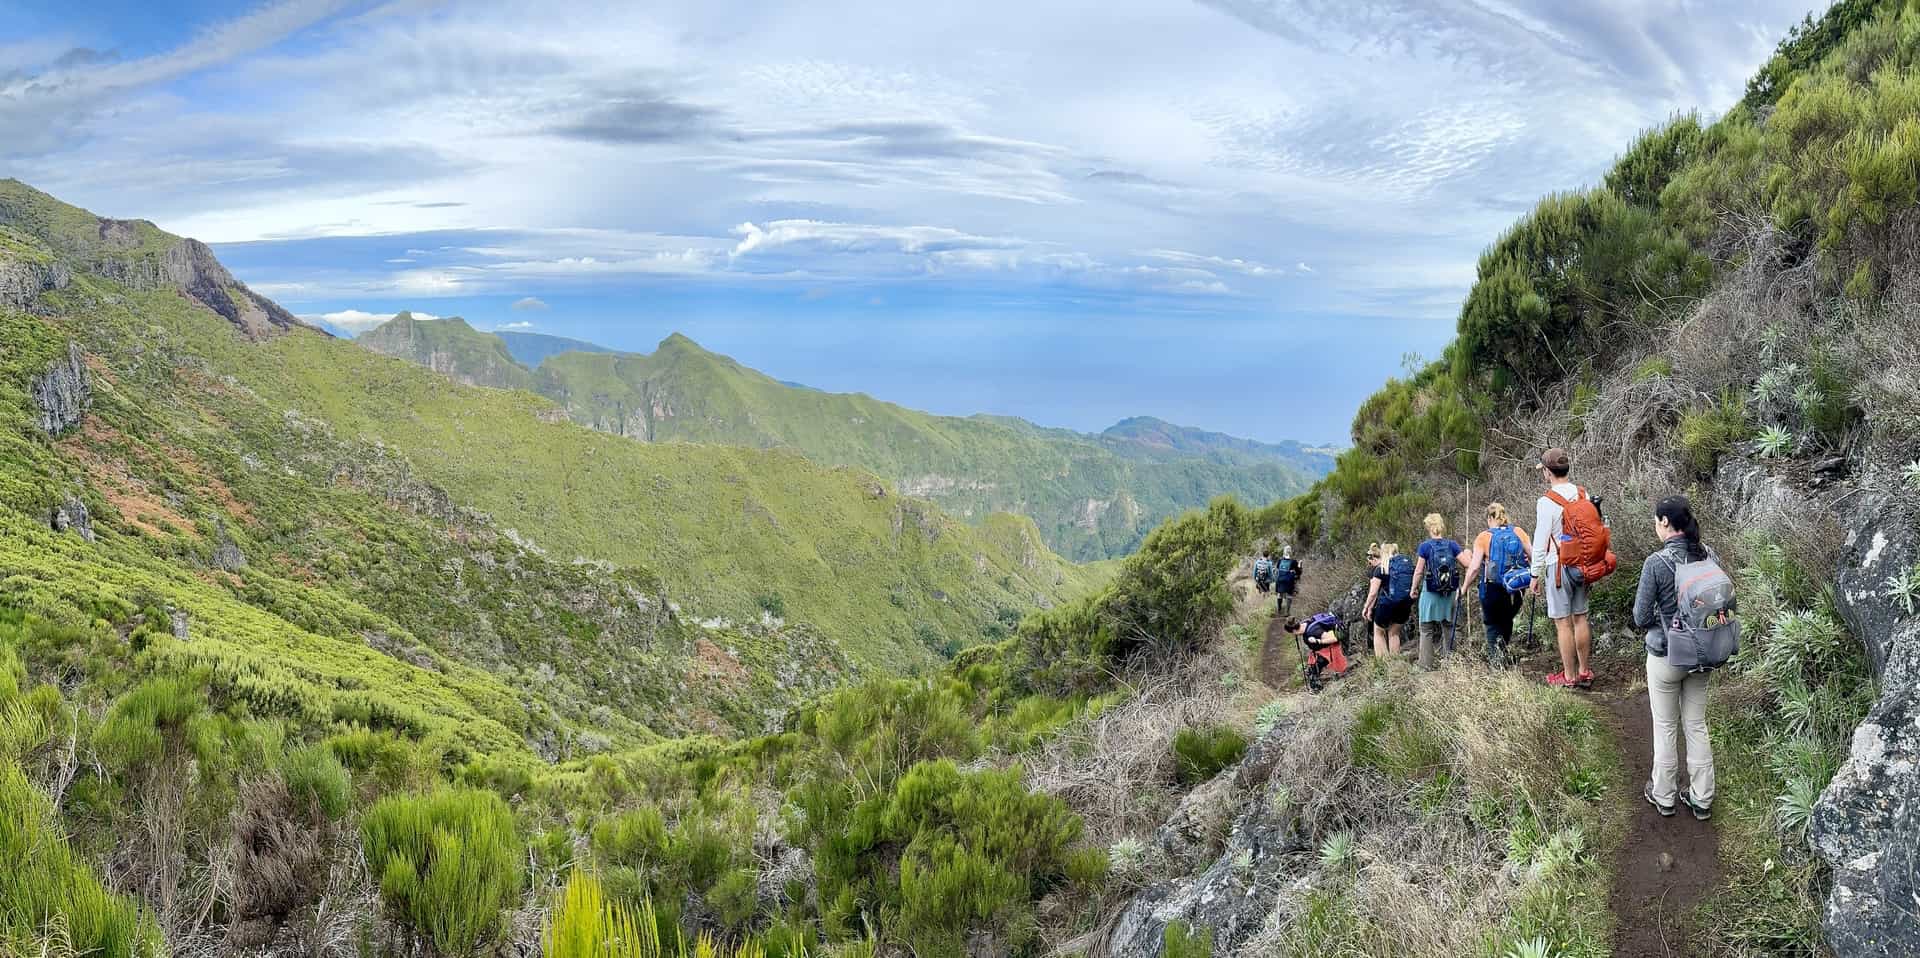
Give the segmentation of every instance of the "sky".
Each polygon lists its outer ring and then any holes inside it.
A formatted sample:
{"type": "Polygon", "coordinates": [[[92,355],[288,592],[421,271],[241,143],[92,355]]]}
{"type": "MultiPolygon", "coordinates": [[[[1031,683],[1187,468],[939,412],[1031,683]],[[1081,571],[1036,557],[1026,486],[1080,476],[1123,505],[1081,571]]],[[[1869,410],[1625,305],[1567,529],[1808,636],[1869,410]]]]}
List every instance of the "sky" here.
{"type": "Polygon", "coordinates": [[[675,330],[779,378],[949,414],[998,413],[1090,431],[1141,414],[1260,439],[1345,443],[1353,410],[1413,355],[1436,357],[1450,337],[1479,252],[1543,194],[1592,185],[1635,133],[1680,111],[1724,112],[1790,25],[1826,4],[1807,0],[1054,0],[667,0],[584,2],[0,0],[0,171],[103,215],[141,219],[207,241],[240,279],[297,313],[357,332],[402,309],[646,351],[675,330]]]}

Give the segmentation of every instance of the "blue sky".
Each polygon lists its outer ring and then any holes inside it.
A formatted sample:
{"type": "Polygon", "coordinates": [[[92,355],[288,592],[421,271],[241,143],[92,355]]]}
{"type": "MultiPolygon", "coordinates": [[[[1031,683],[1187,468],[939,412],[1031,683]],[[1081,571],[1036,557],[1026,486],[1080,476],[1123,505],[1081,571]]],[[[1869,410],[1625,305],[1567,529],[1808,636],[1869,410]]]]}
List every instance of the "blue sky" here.
{"type": "Polygon", "coordinates": [[[1088,430],[1140,413],[1263,439],[1343,440],[1353,409],[1412,353],[1434,356],[1449,337],[1479,250],[1543,193],[1591,184],[1636,131],[1682,110],[1724,111],[1788,26],[1820,5],[1800,0],[1082,0],[921,3],[888,0],[579,2],[296,0],[274,3],[0,2],[0,171],[106,215],[144,218],[211,243],[240,278],[298,313],[356,329],[402,308],[646,350],[673,330],[779,377],[947,413],[996,412],[1088,430]]]}

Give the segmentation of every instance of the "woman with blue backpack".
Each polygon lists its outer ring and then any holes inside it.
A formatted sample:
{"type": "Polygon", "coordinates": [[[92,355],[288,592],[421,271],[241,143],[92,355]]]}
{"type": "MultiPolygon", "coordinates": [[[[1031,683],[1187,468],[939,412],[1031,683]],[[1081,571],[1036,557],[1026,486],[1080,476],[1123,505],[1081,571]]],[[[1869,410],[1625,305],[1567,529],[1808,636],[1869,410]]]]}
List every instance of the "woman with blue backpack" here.
{"type": "Polygon", "coordinates": [[[1530,568],[1532,545],[1525,529],[1511,523],[1507,507],[1495,501],[1486,508],[1487,530],[1479,534],[1469,557],[1462,583],[1462,591],[1471,590],[1479,577],[1479,596],[1483,621],[1487,630],[1487,659],[1490,666],[1501,668],[1508,663],[1507,648],[1512,636],[1513,621],[1521,609],[1531,581],[1530,568]]]}
{"type": "Polygon", "coordinates": [[[1445,518],[1438,513],[1429,513],[1423,521],[1429,537],[1418,546],[1414,574],[1418,611],[1418,661],[1421,669],[1432,670],[1436,656],[1445,657],[1453,652],[1456,639],[1454,600],[1461,582],[1460,554],[1465,550],[1458,542],[1446,537],[1445,518]]]}
{"type": "Polygon", "coordinates": [[[1379,543],[1369,547],[1368,556],[1372,568],[1369,591],[1361,614],[1373,626],[1373,653],[1378,658],[1401,655],[1403,626],[1408,622],[1413,607],[1414,563],[1408,556],[1400,555],[1398,543],[1379,543]]]}

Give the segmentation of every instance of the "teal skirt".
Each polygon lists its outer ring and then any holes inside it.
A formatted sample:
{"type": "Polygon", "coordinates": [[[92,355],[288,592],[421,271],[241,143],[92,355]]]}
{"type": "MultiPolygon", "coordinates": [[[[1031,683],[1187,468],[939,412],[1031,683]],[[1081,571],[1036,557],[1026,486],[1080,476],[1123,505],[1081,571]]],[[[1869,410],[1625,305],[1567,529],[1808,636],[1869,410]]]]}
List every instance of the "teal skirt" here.
{"type": "Polygon", "coordinates": [[[1418,613],[1420,622],[1448,622],[1453,620],[1455,595],[1439,595],[1427,589],[1420,594],[1418,613]]]}

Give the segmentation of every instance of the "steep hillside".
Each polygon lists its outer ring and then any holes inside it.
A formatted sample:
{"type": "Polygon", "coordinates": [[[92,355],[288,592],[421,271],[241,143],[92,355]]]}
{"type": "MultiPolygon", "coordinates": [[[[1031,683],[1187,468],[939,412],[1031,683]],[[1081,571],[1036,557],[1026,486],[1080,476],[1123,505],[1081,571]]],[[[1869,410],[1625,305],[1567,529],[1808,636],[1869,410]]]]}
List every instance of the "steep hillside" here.
{"type": "Polygon", "coordinates": [[[508,389],[531,389],[534,377],[510,352],[507,344],[498,334],[478,332],[459,317],[434,320],[417,320],[408,312],[402,312],[383,324],[362,334],[357,341],[373,351],[411,361],[469,385],[508,389]]]}
{"type": "MultiPolygon", "coordinates": [[[[904,495],[928,497],[950,512],[978,523],[1001,511],[1032,517],[1050,547],[1074,559],[1091,560],[1125,554],[1135,548],[1149,529],[1170,516],[1226,493],[1262,502],[1298,491],[1332,465],[1329,454],[1295,445],[1266,445],[1147,420],[1131,420],[1095,437],[999,417],[937,417],[856,394],[833,394],[782,383],[674,334],[652,354],[574,352],[548,356],[538,365],[534,389],[560,404],[574,420],[600,430],[651,442],[682,441],[770,448],[787,446],[819,462],[855,467],[878,475],[904,495]]],[[[383,335],[377,330],[360,337],[364,346],[425,363],[409,332],[383,335]]],[[[483,338],[462,326],[441,335],[476,344],[483,338]]],[[[457,375],[475,376],[468,363],[456,363],[457,375]]],[[[403,331],[432,324],[402,323],[403,331]]]]}
{"type": "MultiPolygon", "coordinates": [[[[863,667],[899,672],[931,662],[937,654],[1004,632],[1021,610],[1081,587],[1085,573],[1056,559],[1025,520],[1003,516],[978,527],[953,522],[928,503],[888,495],[871,477],[816,466],[791,454],[705,447],[660,448],[619,442],[569,424],[548,404],[529,394],[451,386],[442,378],[305,329],[256,341],[257,322],[207,309],[194,290],[206,267],[174,286],[130,287],[116,279],[133,269],[96,248],[41,239],[44,223],[77,221],[85,215],[13,182],[0,191],[8,272],[33,278],[7,346],[22,389],[72,342],[96,400],[91,417],[68,422],[52,452],[8,462],[34,494],[9,501],[37,522],[65,497],[77,496],[147,550],[166,555],[196,554],[205,567],[228,545],[250,558],[246,569],[345,590],[361,603],[422,606],[408,628],[469,640],[474,619],[495,635],[527,613],[439,605],[442,589],[347,575],[370,541],[392,538],[356,524],[388,519],[380,509],[309,506],[348,486],[443,520],[442,538],[476,524],[513,551],[569,571],[533,583],[560,592],[562,580],[590,579],[599,561],[610,584],[626,575],[648,597],[667,589],[687,613],[717,629],[781,620],[819,629],[863,667]],[[105,406],[103,383],[117,386],[124,401],[105,406]]],[[[100,221],[100,236],[132,229],[153,252],[130,251],[133,263],[191,246],[144,225],[100,221]]],[[[521,589],[490,598],[480,582],[461,581],[476,603],[506,602],[521,589]]],[[[395,328],[424,327],[428,351],[450,325],[402,322],[395,328]]],[[[558,630],[587,640],[596,632],[584,621],[558,630]]],[[[789,641],[771,632],[755,641],[775,645],[789,641]]]]}

